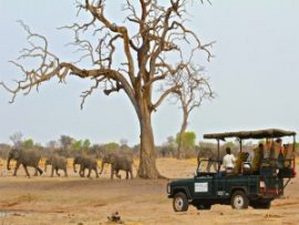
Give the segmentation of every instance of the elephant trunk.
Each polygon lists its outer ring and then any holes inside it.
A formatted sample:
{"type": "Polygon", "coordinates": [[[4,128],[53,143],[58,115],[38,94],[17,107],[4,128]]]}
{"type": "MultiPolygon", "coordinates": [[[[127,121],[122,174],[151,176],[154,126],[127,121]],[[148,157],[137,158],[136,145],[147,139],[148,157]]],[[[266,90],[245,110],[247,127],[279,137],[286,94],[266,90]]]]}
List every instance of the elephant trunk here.
{"type": "Polygon", "coordinates": [[[10,155],[7,161],[7,170],[10,170],[10,162],[12,158],[10,155]]]}

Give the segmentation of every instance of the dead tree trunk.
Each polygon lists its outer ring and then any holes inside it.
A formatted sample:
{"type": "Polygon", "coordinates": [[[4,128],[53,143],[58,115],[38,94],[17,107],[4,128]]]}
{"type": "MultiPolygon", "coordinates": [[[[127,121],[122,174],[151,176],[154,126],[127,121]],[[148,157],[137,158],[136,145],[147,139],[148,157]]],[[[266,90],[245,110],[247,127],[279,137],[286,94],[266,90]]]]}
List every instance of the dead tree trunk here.
{"type": "Polygon", "coordinates": [[[138,172],[138,176],[142,178],[158,178],[159,174],[156,165],[156,155],[154,143],[154,139],[152,127],[151,122],[151,116],[150,112],[144,112],[141,119],[140,120],[140,132],[141,130],[140,139],[140,162],[138,172]]]}
{"type": "Polygon", "coordinates": [[[183,142],[182,138],[183,140],[183,135],[186,131],[188,123],[188,120],[187,122],[189,115],[188,111],[184,106],[183,111],[183,119],[180,130],[178,134],[178,142],[177,155],[177,159],[181,159],[184,158],[184,157],[182,146],[183,142]]]}

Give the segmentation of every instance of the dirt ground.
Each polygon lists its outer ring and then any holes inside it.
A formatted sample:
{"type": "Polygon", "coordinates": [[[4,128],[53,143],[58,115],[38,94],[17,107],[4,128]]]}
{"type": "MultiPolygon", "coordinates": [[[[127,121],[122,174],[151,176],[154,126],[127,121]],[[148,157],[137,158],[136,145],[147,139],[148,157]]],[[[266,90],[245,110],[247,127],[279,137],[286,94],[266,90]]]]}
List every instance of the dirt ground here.
{"type": "MultiPolygon", "coordinates": [[[[298,224],[299,218],[299,199],[298,178],[293,179],[286,189],[284,198],[275,200],[270,210],[255,210],[251,208],[247,210],[232,210],[230,206],[214,205],[210,211],[199,211],[192,207],[185,213],[174,213],[172,209],[172,201],[166,197],[166,180],[157,180],[153,181],[136,179],[132,180],[119,180],[109,181],[108,168],[100,179],[79,178],[78,175],[72,174],[67,178],[63,177],[49,177],[49,172],[39,177],[33,177],[29,179],[24,176],[23,168],[20,168],[18,177],[13,177],[9,174],[0,174],[0,225],[48,225],[52,224],[59,225],[91,225],[110,224],[107,219],[113,211],[119,211],[124,224],[158,224],[174,225],[179,224],[298,224]]],[[[189,177],[193,176],[196,166],[195,160],[158,159],[158,167],[162,174],[170,178],[189,177]]]]}

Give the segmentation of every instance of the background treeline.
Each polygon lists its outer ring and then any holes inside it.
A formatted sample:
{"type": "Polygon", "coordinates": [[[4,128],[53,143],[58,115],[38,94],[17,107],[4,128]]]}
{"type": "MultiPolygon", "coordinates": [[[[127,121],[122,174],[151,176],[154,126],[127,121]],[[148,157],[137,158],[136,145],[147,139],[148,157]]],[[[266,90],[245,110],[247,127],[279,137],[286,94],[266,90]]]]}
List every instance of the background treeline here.
{"type": "MultiPolygon", "coordinates": [[[[39,149],[42,153],[43,157],[47,157],[55,153],[67,157],[73,157],[78,154],[83,154],[93,155],[97,158],[101,158],[105,154],[109,152],[114,152],[118,151],[132,154],[133,156],[138,157],[139,155],[139,145],[129,146],[127,140],[123,139],[118,142],[112,142],[101,144],[94,144],[88,139],[79,140],[67,135],[61,135],[58,140],[51,140],[45,145],[40,145],[37,141],[30,138],[23,138],[22,133],[15,133],[10,138],[12,144],[0,143],[0,157],[4,159],[7,158],[8,151],[14,146],[18,146],[25,149],[33,149],[31,148],[39,149]]],[[[217,154],[217,146],[215,142],[202,142],[196,143],[196,136],[194,132],[188,131],[181,136],[182,140],[180,140],[179,135],[175,137],[171,136],[167,138],[167,139],[162,145],[156,146],[157,157],[177,157],[178,143],[181,141],[181,148],[182,154],[181,158],[192,158],[197,157],[198,153],[199,153],[201,157],[208,157],[217,154]]],[[[235,155],[239,150],[239,143],[235,140],[230,142],[226,142],[221,145],[222,154],[226,147],[230,147],[235,155]]],[[[243,147],[244,151],[253,149],[256,145],[256,143],[248,142],[243,143],[243,147]]],[[[296,152],[299,156],[299,142],[296,145],[296,152]]]]}

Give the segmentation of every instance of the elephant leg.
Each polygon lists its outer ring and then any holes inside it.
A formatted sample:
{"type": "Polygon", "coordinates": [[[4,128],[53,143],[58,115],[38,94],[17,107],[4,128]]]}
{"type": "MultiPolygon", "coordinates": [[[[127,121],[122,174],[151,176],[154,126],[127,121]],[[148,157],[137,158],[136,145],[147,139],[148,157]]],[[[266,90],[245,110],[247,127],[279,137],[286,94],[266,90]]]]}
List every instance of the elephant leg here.
{"type": "Polygon", "coordinates": [[[17,175],[17,171],[19,167],[21,164],[20,162],[17,162],[14,170],[13,176],[16,176],[17,175]]]}
{"type": "Polygon", "coordinates": [[[88,168],[88,173],[87,177],[89,178],[91,174],[91,168],[88,168]]]}
{"type": "Polygon", "coordinates": [[[98,171],[97,167],[94,168],[94,169],[96,176],[96,178],[99,178],[98,171]]]}
{"type": "Polygon", "coordinates": [[[127,181],[129,177],[129,173],[127,169],[126,171],[126,179],[127,181]]]}
{"type": "Polygon", "coordinates": [[[37,165],[36,169],[36,173],[38,171],[40,174],[41,176],[43,173],[42,169],[40,169],[37,165]]]}
{"type": "Polygon", "coordinates": [[[114,169],[112,165],[111,166],[111,178],[110,176],[111,180],[112,180],[114,176],[114,169]]]}
{"type": "Polygon", "coordinates": [[[82,176],[82,166],[80,165],[79,170],[79,174],[81,178],[82,176]]]}
{"type": "Polygon", "coordinates": [[[52,165],[51,172],[51,177],[55,176],[54,175],[54,167],[52,165]]]}
{"type": "Polygon", "coordinates": [[[28,176],[29,179],[30,177],[30,175],[28,171],[27,166],[23,164],[23,166],[27,176],[28,176]]]}
{"type": "Polygon", "coordinates": [[[85,177],[85,169],[81,164],[80,166],[80,170],[79,171],[80,177],[85,177]]]}
{"type": "Polygon", "coordinates": [[[116,170],[116,177],[119,179],[121,179],[121,175],[119,174],[119,170],[116,170]]]}
{"type": "Polygon", "coordinates": [[[129,171],[131,179],[133,179],[133,174],[132,169],[129,171]]]}
{"type": "Polygon", "coordinates": [[[35,167],[35,171],[34,176],[38,176],[38,171],[35,167]]]}
{"type": "Polygon", "coordinates": [[[68,177],[67,170],[65,167],[64,170],[65,177],[68,177]]]}
{"type": "Polygon", "coordinates": [[[56,168],[56,172],[57,176],[60,176],[60,174],[58,170],[60,169],[56,168]]]}

